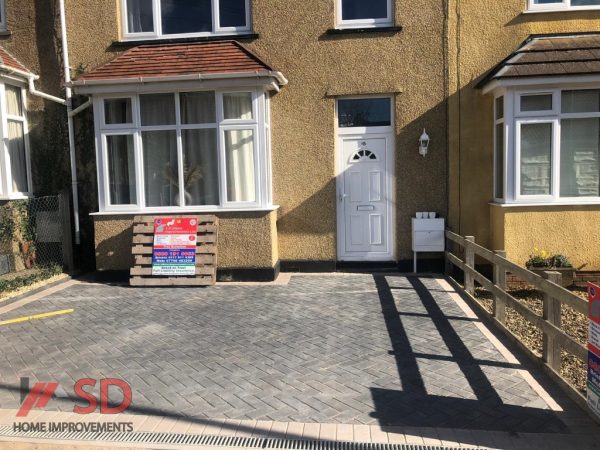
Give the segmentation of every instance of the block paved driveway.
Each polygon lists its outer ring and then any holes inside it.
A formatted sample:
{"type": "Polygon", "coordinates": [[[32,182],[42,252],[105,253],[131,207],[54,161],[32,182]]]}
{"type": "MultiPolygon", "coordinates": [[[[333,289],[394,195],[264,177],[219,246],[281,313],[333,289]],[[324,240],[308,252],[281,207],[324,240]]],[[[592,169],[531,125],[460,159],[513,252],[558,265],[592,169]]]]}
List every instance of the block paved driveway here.
{"type": "MultiPolygon", "coordinates": [[[[34,381],[59,381],[64,388],[46,409],[73,410],[72,385],[77,378],[123,378],[133,387],[133,405],[128,412],[152,415],[287,421],[459,428],[543,433],[575,431],[570,424],[590,425],[580,410],[562,396],[540,373],[525,364],[510,364],[476,326],[478,319],[469,318],[434,278],[356,274],[348,275],[292,276],[289,285],[146,289],[81,283],[2,315],[1,320],[74,307],[73,314],[5,326],[0,329],[0,408],[17,408],[19,404],[19,377],[29,377],[34,381]],[[555,413],[517,370],[527,369],[566,411],[555,413]]],[[[112,391],[113,401],[120,401],[118,391],[112,391]]]]}

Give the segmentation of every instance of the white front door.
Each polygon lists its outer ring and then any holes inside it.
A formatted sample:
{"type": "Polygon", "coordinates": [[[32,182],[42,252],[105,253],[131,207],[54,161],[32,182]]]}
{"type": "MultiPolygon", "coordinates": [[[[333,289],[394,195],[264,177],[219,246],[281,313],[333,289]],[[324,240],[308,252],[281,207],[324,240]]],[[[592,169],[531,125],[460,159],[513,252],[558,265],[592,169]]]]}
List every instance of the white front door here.
{"type": "Polygon", "coordinates": [[[392,135],[376,135],[366,134],[361,136],[340,136],[339,143],[340,172],[338,178],[338,258],[343,261],[389,261],[393,259],[392,224],[392,186],[389,163],[393,152],[392,135]]]}

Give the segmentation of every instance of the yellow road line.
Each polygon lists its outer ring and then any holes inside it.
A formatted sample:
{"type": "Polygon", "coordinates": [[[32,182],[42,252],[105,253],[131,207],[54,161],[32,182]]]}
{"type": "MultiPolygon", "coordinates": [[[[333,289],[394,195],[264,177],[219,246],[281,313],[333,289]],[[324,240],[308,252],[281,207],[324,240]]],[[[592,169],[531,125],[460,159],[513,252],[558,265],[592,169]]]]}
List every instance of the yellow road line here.
{"type": "Polygon", "coordinates": [[[2,321],[0,321],[0,326],[5,325],[19,323],[37,319],[40,319],[50,317],[67,314],[74,312],[74,309],[68,309],[59,311],[28,316],[13,319],[2,321]]]}

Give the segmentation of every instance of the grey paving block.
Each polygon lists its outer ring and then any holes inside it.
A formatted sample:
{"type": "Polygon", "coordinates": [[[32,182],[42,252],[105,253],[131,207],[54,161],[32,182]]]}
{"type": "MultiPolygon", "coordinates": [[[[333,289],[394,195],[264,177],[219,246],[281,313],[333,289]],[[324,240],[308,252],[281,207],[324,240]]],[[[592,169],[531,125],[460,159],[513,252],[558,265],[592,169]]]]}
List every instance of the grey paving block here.
{"type": "MultiPolygon", "coordinates": [[[[524,362],[512,368],[470,319],[433,279],[361,274],[344,276],[293,276],[288,286],[218,286],[207,289],[187,288],[148,289],[84,284],[69,288],[7,314],[3,319],[74,307],[73,314],[4,327],[0,336],[1,379],[0,408],[16,408],[20,376],[42,381],[58,380],[71,390],[75,379],[108,377],[125,379],[133,388],[132,413],[156,413],[186,417],[364,424],[413,427],[439,427],[524,432],[569,432],[559,413],[554,413],[517,372],[517,367],[529,370],[559,402],[571,422],[593,427],[589,420],[536,369],[524,362]]],[[[48,409],[70,410],[74,405],[69,400],[49,402],[48,409]]]]}

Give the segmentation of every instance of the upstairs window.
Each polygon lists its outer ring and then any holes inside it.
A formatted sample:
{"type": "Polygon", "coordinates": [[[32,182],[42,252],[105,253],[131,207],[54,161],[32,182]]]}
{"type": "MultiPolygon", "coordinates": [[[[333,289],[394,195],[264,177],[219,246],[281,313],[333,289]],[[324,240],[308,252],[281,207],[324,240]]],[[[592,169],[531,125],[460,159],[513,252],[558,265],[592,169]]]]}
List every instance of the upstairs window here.
{"type": "Polygon", "coordinates": [[[533,11],[554,11],[567,10],[590,9],[600,9],[600,0],[529,0],[528,6],[528,10],[533,11]]]}
{"type": "Polygon", "coordinates": [[[232,34],[250,30],[249,7],[249,0],[122,0],[124,32],[125,38],[134,39],[147,39],[165,37],[184,37],[201,36],[215,34],[232,34]]]}
{"type": "Polygon", "coordinates": [[[362,0],[337,0],[338,16],[338,27],[343,28],[358,28],[367,27],[388,26],[392,25],[392,4],[391,0],[372,0],[368,1],[362,0]]]}
{"type": "Polygon", "coordinates": [[[6,31],[7,29],[6,14],[5,0],[0,0],[0,31],[6,31]]]}

